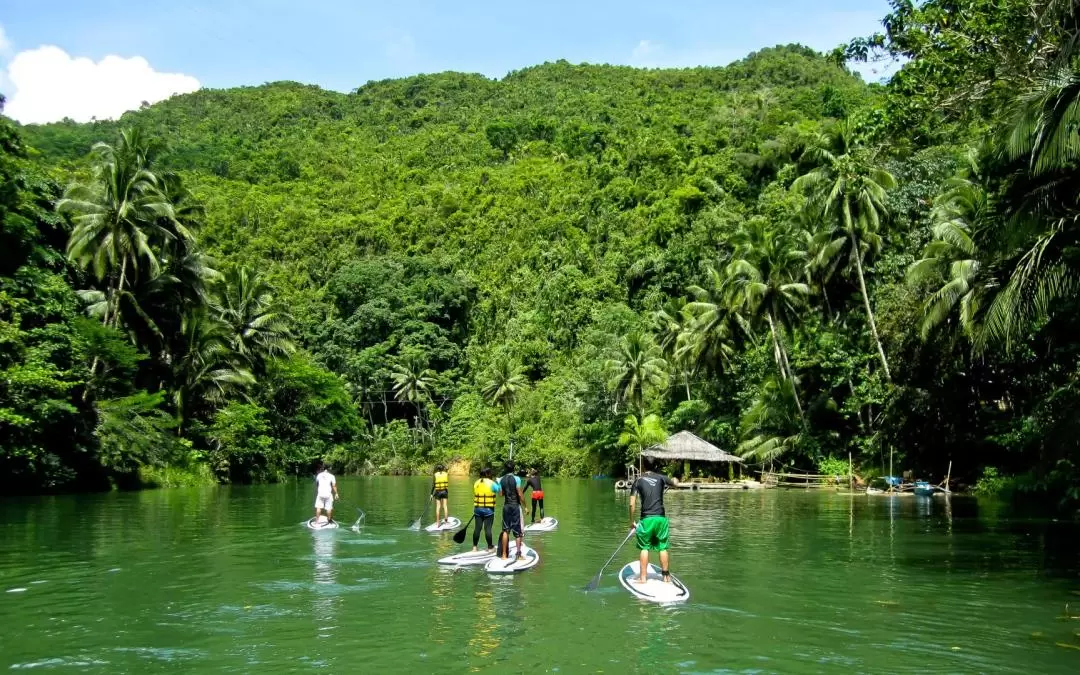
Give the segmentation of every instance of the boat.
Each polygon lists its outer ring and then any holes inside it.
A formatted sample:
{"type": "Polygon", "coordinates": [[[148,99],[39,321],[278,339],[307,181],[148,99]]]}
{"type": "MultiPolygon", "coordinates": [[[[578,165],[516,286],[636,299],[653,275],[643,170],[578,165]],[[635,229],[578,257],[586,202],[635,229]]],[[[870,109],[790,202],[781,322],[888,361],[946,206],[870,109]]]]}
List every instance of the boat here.
{"type": "Polygon", "coordinates": [[[524,528],[524,532],[531,532],[535,533],[548,532],[555,530],[558,526],[558,520],[553,517],[543,517],[540,522],[532,523],[524,528]]]}
{"type": "Polygon", "coordinates": [[[936,487],[931,485],[925,481],[915,481],[913,490],[915,495],[920,496],[932,496],[936,491],[936,487]]]}
{"type": "Polygon", "coordinates": [[[423,529],[429,532],[439,532],[457,529],[461,526],[461,521],[455,517],[448,517],[441,524],[433,523],[423,529]]]}
{"type": "MultiPolygon", "coordinates": [[[[495,552],[488,552],[485,548],[474,552],[469,551],[456,554],[438,559],[437,564],[441,565],[461,567],[468,566],[480,566],[497,557],[495,552]]],[[[517,549],[516,542],[510,542],[510,551],[511,555],[515,554],[517,549]]]]}
{"type": "Polygon", "coordinates": [[[647,575],[647,582],[643,584],[632,581],[640,575],[640,562],[635,560],[627,564],[620,570],[619,577],[622,586],[634,596],[646,601],[663,604],[669,604],[685,602],[690,596],[689,589],[678,579],[672,574],[670,583],[663,581],[661,571],[657,566],[649,564],[647,575]]]}
{"type": "Polygon", "coordinates": [[[336,521],[330,520],[320,520],[320,518],[313,517],[304,522],[305,527],[313,531],[317,531],[337,529],[339,525],[336,521]]]}
{"type": "Polygon", "coordinates": [[[512,555],[505,560],[498,557],[493,558],[485,563],[484,568],[485,572],[498,575],[519,573],[535,566],[540,562],[540,556],[535,550],[523,544],[523,560],[517,560],[516,556],[512,555]]]}

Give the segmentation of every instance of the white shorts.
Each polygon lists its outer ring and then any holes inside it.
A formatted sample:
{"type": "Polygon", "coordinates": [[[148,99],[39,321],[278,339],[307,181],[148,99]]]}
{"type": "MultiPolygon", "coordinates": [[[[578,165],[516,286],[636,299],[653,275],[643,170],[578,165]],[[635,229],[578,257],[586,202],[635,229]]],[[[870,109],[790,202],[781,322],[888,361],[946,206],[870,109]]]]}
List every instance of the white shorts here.
{"type": "Polygon", "coordinates": [[[315,508],[330,511],[333,509],[334,500],[332,496],[317,496],[315,503],[315,508]]]}

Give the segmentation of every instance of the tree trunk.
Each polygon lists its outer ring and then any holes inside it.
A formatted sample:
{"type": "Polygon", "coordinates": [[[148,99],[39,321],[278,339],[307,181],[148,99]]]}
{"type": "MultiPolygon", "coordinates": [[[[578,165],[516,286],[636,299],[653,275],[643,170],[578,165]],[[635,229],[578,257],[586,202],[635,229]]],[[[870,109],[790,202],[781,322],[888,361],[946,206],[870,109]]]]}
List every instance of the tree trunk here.
{"type": "Polygon", "coordinates": [[[770,311],[767,315],[774,345],[774,356],[781,371],[782,377],[791,381],[794,401],[799,417],[803,418],[803,411],[797,391],[797,389],[787,356],[786,351],[780,339],[779,332],[770,311]]]}
{"type": "Polygon", "coordinates": [[[878,333],[874,316],[871,307],[865,282],[861,259],[861,253],[858,248],[857,241],[852,233],[850,237],[856,264],[860,287],[868,318],[871,334],[876,346],[887,379],[891,384],[892,380],[886,357],[878,333]]]}

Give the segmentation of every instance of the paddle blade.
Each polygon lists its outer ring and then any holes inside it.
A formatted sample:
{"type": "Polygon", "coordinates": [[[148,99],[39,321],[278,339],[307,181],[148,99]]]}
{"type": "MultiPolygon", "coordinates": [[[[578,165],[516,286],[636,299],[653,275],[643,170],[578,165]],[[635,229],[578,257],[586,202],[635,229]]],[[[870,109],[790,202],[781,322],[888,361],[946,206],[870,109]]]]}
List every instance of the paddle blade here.
{"type": "Polygon", "coordinates": [[[422,520],[418,519],[410,524],[409,529],[415,531],[420,531],[421,521],[422,520]]]}
{"type": "Polygon", "coordinates": [[[601,574],[597,574],[584,588],[585,592],[590,592],[596,590],[599,584],[601,578],[601,574]]]}
{"type": "Polygon", "coordinates": [[[455,543],[460,544],[464,543],[466,538],[469,527],[467,524],[466,527],[458,531],[453,535],[453,539],[455,543]]]}

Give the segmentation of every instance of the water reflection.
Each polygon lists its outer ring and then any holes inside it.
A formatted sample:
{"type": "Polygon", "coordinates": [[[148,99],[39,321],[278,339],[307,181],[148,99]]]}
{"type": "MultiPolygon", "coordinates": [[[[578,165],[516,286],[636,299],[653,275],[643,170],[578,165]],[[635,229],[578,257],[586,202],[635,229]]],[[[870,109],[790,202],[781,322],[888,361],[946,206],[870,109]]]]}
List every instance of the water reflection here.
{"type": "Polygon", "coordinates": [[[337,552],[338,541],[335,531],[312,532],[314,568],[313,576],[314,594],[313,613],[320,637],[331,637],[334,626],[331,622],[340,606],[340,596],[334,592],[338,579],[338,571],[334,563],[334,558],[337,552]]]}
{"type": "Polygon", "coordinates": [[[468,643],[467,654],[479,660],[470,666],[470,673],[490,668],[491,664],[489,657],[496,653],[500,645],[500,639],[495,630],[497,621],[495,606],[495,594],[490,590],[485,589],[477,592],[474,597],[475,606],[473,610],[474,620],[468,643]]]}

